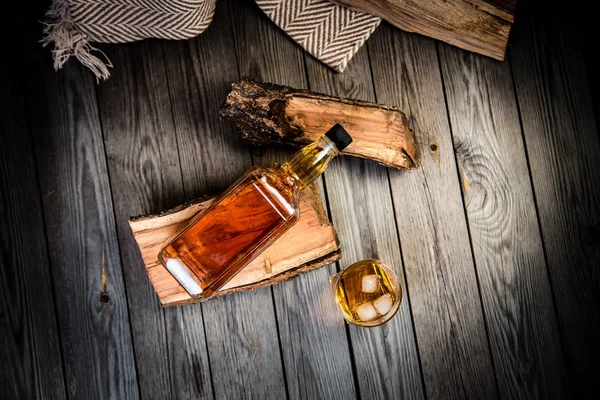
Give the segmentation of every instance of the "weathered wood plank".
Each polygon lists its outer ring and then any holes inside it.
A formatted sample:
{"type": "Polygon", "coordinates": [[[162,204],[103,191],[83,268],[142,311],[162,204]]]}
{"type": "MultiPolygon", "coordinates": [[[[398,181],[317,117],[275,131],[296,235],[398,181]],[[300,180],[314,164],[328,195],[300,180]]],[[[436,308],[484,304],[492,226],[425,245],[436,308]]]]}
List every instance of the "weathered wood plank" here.
{"type": "MultiPolygon", "coordinates": [[[[356,397],[349,347],[343,319],[339,318],[335,303],[327,300],[331,298],[328,277],[336,270],[333,264],[272,288],[276,307],[278,327],[286,375],[287,387],[290,398],[352,398],[356,397]]],[[[251,2],[237,0],[234,3],[232,16],[239,70],[240,75],[256,79],[306,89],[305,72],[301,49],[282,32],[251,2]]],[[[270,151],[255,157],[254,162],[262,166],[286,160],[293,153],[288,148],[283,151],[270,151]]]]}
{"type": "Polygon", "coordinates": [[[128,292],[128,297],[141,393],[144,398],[212,398],[212,391],[203,329],[189,329],[202,325],[202,315],[199,309],[193,310],[185,320],[180,312],[164,313],[149,282],[138,248],[129,228],[128,220],[131,215],[160,211],[184,201],[180,168],[161,44],[156,42],[144,42],[128,45],[111,46],[105,50],[110,59],[120,67],[112,73],[110,80],[98,86],[98,99],[106,149],[121,255],[128,292]]]}
{"type": "Polygon", "coordinates": [[[460,190],[435,46],[432,40],[400,32],[384,23],[368,43],[377,100],[402,107],[408,111],[422,155],[422,167],[408,175],[389,170],[395,214],[405,268],[426,391],[428,398],[495,398],[497,394],[477,284],[460,190]]]}
{"type": "MultiPolygon", "coordinates": [[[[231,83],[239,79],[236,63],[229,11],[230,4],[226,0],[217,4],[217,12],[210,28],[196,39],[184,42],[163,42],[176,137],[178,142],[186,200],[190,200],[208,194],[214,194],[224,189],[251,166],[251,159],[247,150],[236,137],[230,124],[220,120],[217,113],[229,90],[231,83]]],[[[269,288],[243,293],[239,293],[212,300],[202,305],[190,305],[183,308],[185,314],[192,308],[202,309],[214,394],[217,399],[256,398],[286,398],[284,376],[272,299],[269,288]]]]}
{"type": "MultiPolygon", "coordinates": [[[[22,70],[20,64],[4,63],[0,67],[0,174],[0,295],[0,357],[2,364],[0,371],[0,396],[14,399],[37,398],[66,398],[64,375],[53,293],[40,194],[22,91],[22,70]]],[[[14,43],[14,54],[20,56],[29,43],[22,39],[14,43]]]]}
{"type": "Polygon", "coordinates": [[[419,33],[451,44],[467,50],[476,52],[503,61],[508,41],[509,32],[514,19],[516,0],[447,0],[443,1],[425,0],[333,0],[336,2],[357,10],[369,13],[380,17],[401,29],[406,31],[419,33]]]}
{"type": "Polygon", "coordinates": [[[171,390],[175,399],[207,399],[214,398],[213,391],[211,371],[202,309],[197,307],[190,308],[174,308],[165,310],[166,330],[169,341],[168,354],[171,390]]]}
{"type": "MultiPolygon", "coordinates": [[[[379,259],[395,271],[403,287],[405,282],[399,242],[397,235],[387,169],[371,161],[344,159],[332,165],[325,177],[327,191],[333,221],[340,229],[340,240],[345,253],[339,268],[345,268],[356,261],[372,258],[379,259]]],[[[410,301],[404,292],[405,297],[397,315],[382,328],[368,329],[349,326],[359,390],[361,398],[387,398],[420,399],[424,396],[414,330],[411,319],[410,301]]],[[[367,101],[375,101],[372,78],[366,49],[362,49],[354,56],[353,61],[342,75],[333,72],[317,61],[307,57],[306,62],[310,89],[336,96],[355,98],[367,101]]]]}
{"type": "Polygon", "coordinates": [[[517,96],[543,240],[545,244],[549,272],[554,294],[571,383],[581,398],[597,391],[597,375],[593,372],[600,356],[600,345],[597,336],[600,326],[600,282],[598,271],[600,264],[600,242],[598,238],[600,223],[600,147],[597,124],[594,117],[586,73],[578,38],[573,31],[564,28],[563,19],[552,13],[539,14],[537,10],[524,8],[523,21],[515,30],[515,44],[509,55],[513,70],[517,96]]]}
{"type": "MultiPolygon", "coordinates": [[[[299,205],[301,214],[298,222],[278,240],[245,267],[219,290],[213,297],[269,286],[332,263],[339,259],[341,255],[335,231],[325,212],[316,187],[312,185],[304,190],[299,205]]],[[[191,304],[200,300],[191,296],[158,259],[157,255],[167,242],[189,223],[190,219],[210,206],[214,198],[200,199],[166,212],[155,215],[144,216],[130,219],[129,224],[140,250],[150,280],[163,306],[191,304]]]]}
{"type": "Polygon", "coordinates": [[[93,77],[82,66],[74,64],[57,73],[51,67],[47,52],[38,51],[39,55],[31,65],[33,70],[29,80],[29,115],[35,116],[31,121],[42,196],[45,223],[56,296],[57,308],[69,397],[86,398],[138,398],[138,390],[128,313],[114,220],[93,77]]]}
{"type": "Polygon", "coordinates": [[[538,224],[511,76],[508,63],[499,63],[441,45],[440,60],[459,172],[463,186],[463,194],[490,342],[500,394],[506,398],[564,398],[568,396],[566,373],[538,224]]]}

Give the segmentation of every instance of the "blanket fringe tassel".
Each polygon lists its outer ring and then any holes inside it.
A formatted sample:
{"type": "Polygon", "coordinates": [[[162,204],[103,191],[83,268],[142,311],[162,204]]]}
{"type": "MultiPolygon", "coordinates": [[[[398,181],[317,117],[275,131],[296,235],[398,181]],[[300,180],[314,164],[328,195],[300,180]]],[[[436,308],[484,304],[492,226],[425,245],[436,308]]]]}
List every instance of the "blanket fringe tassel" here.
{"type": "Polygon", "coordinates": [[[42,40],[43,46],[47,46],[53,43],[55,48],[52,50],[55,70],[62,68],[65,63],[71,56],[75,56],[80,62],[91,70],[96,77],[97,81],[108,78],[110,74],[108,68],[112,68],[112,63],[102,51],[94,47],[89,43],[85,34],[79,30],[76,23],[71,20],[69,10],[69,0],[53,0],[51,6],[46,13],[46,21],[44,24],[44,36],[42,40]],[[97,53],[100,57],[97,56],[92,53],[97,53]]]}

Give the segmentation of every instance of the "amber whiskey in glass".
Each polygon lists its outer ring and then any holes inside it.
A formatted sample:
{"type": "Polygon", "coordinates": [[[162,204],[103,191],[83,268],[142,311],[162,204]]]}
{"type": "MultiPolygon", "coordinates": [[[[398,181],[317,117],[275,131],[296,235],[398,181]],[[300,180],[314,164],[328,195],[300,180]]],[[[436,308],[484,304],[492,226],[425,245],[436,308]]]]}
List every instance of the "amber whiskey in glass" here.
{"type": "Polygon", "coordinates": [[[402,299],[402,290],[397,278],[393,271],[378,260],[371,259],[357,262],[340,272],[330,277],[330,281],[336,302],[347,322],[363,327],[373,327],[381,325],[390,320],[398,310],[402,299]]]}
{"type": "Polygon", "coordinates": [[[208,209],[195,216],[186,227],[161,250],[158,257],[161,262],[188,292],[192,296],[201,299],[209,298],[270,245],[297,222],[300,216],[299,201],[301,190],[316,179],[327,167],[330,161],[352,141],[349,134],[337,123],[321,138],[298,151],[289,162],[275,168],[255,167],[251,169],[214,201],[208,209]]]}

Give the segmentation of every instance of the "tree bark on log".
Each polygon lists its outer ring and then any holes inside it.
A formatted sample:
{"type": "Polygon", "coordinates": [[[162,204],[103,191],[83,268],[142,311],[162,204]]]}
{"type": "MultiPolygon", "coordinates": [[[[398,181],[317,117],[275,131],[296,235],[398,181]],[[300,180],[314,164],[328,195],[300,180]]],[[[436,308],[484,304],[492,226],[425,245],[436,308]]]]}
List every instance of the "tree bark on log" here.
{"type": "MultiPolygon", "coordinates": [[[[318,190],[314,185],[310,185],[302,193],[300,204],[301,217],[294,226],[225,285],[215,296],[266,287],[334,262],[342,256],[335,230],[328,218],[319,197],[318,190]]],[[[143,261],[151,282],[163,306],[183,305],[196,302],[159,261],[158,254],[167,241],[179,232],[192,217],[209,206],[214,198],[204,198],[159,214],[131,218],[129,224],[140,250],[143,261]]]]}
{"type": "Polygon", "coordinates": [[[248,78],[244,78],[239,82],[232,84],[232,90],[220,109],[219,116],[234,121],[243,138],[254,144],[286,144],[300,147],[316,140],[335,124],[340,123],[352,137],[354,141],[341,153],[348,155],[371,159],[389,167],[409,169],[417,168],[420,160],[417,148],[405,114],[397,107],[381,105],[364,101],[345,99],[274,84],[257,82],[248,78]]]}
{"type": "Polygon", "coordinates": [[[504,59],[510,30],[513,22],[516,5],[516,0],[446,0],[442,1],[434,0],[330,0],[358,11],[365,12],[380,17],[395,26],[405,31],[414,32],[443,41],[458,47],[500,60],[504,59]]]}

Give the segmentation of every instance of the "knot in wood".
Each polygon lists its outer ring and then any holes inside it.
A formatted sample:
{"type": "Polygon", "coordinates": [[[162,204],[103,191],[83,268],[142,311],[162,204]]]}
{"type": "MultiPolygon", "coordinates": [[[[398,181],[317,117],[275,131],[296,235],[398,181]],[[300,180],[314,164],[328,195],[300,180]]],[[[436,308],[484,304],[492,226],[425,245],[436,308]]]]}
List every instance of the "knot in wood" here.
{"type": "Polygon", "coordinates": [[[104,304],[108,304],[110,302],[110,298],[107,292],[101,292],[100,297],[100,302],[104,304]]]}

